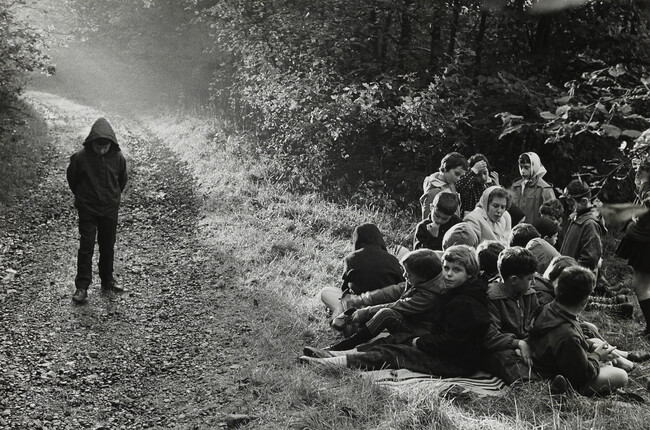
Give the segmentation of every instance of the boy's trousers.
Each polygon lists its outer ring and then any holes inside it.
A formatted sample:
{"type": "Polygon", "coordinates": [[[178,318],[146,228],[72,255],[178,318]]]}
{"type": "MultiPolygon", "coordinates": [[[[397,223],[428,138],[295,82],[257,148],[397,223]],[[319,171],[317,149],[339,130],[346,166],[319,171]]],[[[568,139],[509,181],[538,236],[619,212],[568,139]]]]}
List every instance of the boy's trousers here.
{"type": "Polygon", "coordinates": [[[77,260],[77,274],[75,278],[75,284],[76,288],[87,289],[92,281],[92,261],[96,237],[99,249],[99,263],[98,261],[99,275],[102,283],[114,280],[113,274],[114,247],[116,240],[116,231],[118,218],[116,213],[115,216],[102,216],[94,215],[79,209],[79,223],[80,243],[77,260]]]}

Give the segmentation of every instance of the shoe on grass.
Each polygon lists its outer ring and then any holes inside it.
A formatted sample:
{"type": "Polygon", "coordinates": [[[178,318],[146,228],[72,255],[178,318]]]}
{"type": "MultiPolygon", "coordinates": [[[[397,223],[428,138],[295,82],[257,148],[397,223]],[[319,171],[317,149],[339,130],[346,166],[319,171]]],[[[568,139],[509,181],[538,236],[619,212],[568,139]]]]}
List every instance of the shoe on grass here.
{"type": "Polygon", "coordinates": [[[303,352],[304,356],[310,357],[321,358],[330,358],[334,356],[332,353],[324,349],[308,346],[303,347],[303,352]]]}
{"type": "Polygon", "coordinates": [[[558,395],[567,393],[568,389],[568,382],[564,376],[560,375],[556,375],[553,379],[550,384],[550,391],[552,395],[558,395]]]}
{"type": "Polygon", "coordinates": [[[87,289],[81,288],[77,288],[75,292],[72,297],[73,301],[78,304],[82,304],[86,302],[87,298],[87,289]]]}
{"type": "Polygon", "coordinates": [[[632,351],[628,352],[628,357],[627,357],[630,361],[637,362],[643,362],[649,360],[650,360],[650,351],[638,350],[636,351],[632,351]]]}

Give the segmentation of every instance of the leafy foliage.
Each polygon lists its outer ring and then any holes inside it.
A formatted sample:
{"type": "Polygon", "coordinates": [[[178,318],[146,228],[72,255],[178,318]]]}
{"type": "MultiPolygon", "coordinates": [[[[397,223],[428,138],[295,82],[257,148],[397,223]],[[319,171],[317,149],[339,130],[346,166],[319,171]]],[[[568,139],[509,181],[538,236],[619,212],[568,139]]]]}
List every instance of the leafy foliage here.
{"type": "MultiPolygon", "coordinates": [[[[579,165],[597,181],[607,182],[625,169],[609,174],[628,154],[624,147],[648,127],[648,3],[644,1],[582,1],[566,2],[506,0],[475,1],[361,0],[356,2],[289,0],[187,0],[183,2],[72,1],[91,26],[94,35],[119,41],[134,51],[155,52],[156,40],[175,41],[162,51],[181,53],[183,34],[199,34],[214,77],[211,87],[214,103],[237,128],[255,137],[257,151],[274,157],[267,176],[287,182],[293,190],[320,190],[331,197],[398,207],[414,206],[423,177],[437,169],[437,162],[450,150],[486,153],[507,185],[516,175],[516,158],[521,151],[536,150],[544,160],[554,160],[549,177],[558,187],[565,184],[579,165]]],[[[196,50],[184,51],[185,56],[197,55],[196,50]]]]}
{"type": "Polygon", "coordinates": [[[24,85],[25,73],[39,70],[45,73],[52,73],[54,69],[44,51],[44,32],[30,28],[27,24],[16,17],[15,10],[25,2],[19,1],[9,3],[5,2],[0,3],[0,110],[4,109],[13,103],[24,85]]]}

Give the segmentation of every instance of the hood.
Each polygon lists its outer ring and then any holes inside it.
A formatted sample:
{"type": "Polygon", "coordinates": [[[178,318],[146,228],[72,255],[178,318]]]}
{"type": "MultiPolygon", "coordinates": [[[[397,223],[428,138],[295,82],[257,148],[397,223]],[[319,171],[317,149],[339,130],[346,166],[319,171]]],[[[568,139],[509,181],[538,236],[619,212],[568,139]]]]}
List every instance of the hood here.
{"type": "Polygon", "coordinates": [[[441,272],[432,279],[423,283],[413,286],[413,287],[429,291],[436,293],[441,293],[444,288],[444,284],[442,274],[441,272]]]}
{"type": "Polygon", "coordinates": [[[98,118],[95,122],[91,128],[89,135],[86,138],[83,144],[86,148],[92,142],[98,139],[103,138],[110,140],[112,143],[112,147],[115,147],[119,151],[120,149],[117,140],[116,136],[111,126],[108,121],[104,118],[98,118]]]}
{"type": "Polygon", "coordinates": [[[367,247],[375,247],[387,251],[387,248],[383,236],[376,225],[369,223],[356,227],[352,235],[352,241],[355,250],[367,247]]]}
{"type": "Polygon", "coordinates": [[[580,330],[579,324],[576,316],[568,312],[560,307],[555,300],[550,303],[538,309],[538,312],[531,323],[531,327],[529,333],[531,336],[536,335],[542,335],[556,329],[562,325],[568,325],[576,327],[577,330],[580,330]]]}
{"type": "Polygon", "coordinates": [[[534,289],[537,291],[541,291],[548,292],[554,296],[554,287],[552,283],[550,281],[539,274],[535,274],[535,285],[534,289]]]}
{"type": "Polygon", "coordinates": [[[445,249],[449,248],[450,246],[462,244],[468,245],[474,248],[478,247],[479,241],[475,232],[468,223],[464,222],[453,225],[444,235],[442,242],[442,248],[445,249]]]}
{"type": "Polygon", "coordinates": [[[535,183],[545,175],[547,171],[543,165],[542,165],[540,157],[534,152],[526,152],[525,154],[530,158],[531,162],[531,178],[527,181],[530,183],[535,183]]]}
{"type": "Polygon", "coordinates": [[[544,239],[540,238],[534,238],[527,243],[525,248],[531,252],[538,262],[537,269],[537,273],[544,273],[553,258],[562,255],[551,244],[544,239]]]}
{"type": "Polygon", "coordinates": [[[426,194],[429,190],[437,188],[441,188],[450,185],[444,181],[444,174],[441,172],[437,172],[428,176],[424,179],[423,186],[423,190],[426,194]]]}
{"type": "MultiPolygon", "coordinates": [[[[492,283],[488,284],[487,294],[490,299],[495,300],[501,300],[511,298],[510,294],[508,292],[504,283],[499,280],[499,281],[492,283]]],[[[520,295],[526,295],[537,294],[533,288],[529,288],[529,289],[520,295]]]]}

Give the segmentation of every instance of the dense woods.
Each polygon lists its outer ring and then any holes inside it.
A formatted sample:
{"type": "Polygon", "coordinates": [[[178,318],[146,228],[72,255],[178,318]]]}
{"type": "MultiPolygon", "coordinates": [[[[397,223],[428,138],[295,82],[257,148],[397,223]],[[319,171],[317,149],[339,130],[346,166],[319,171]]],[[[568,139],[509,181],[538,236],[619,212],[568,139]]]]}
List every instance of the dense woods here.
{"type": "Polygon", "coordinates": [[[507,186],[516,177],[516,158],[521,151],[536,150],[549,167],[547,179],[562,188],[578,170],[596,186],[606,185],[599,197],[610,201],[629,198],[629,181],[621,181],[629,169],[628,160],[636,138],[650,126],[649,16],[650,2],[643,0],[590,1],[586,0],[486,1],[361,0],[353,2],[334,0],[200,0],[170,1],[70,0],[66,3],[75,14],[79,39],[92,44],[110,44],[125,55],[147,60],[152,67],[198,83],[210,76],[210,88],[198,85],[188,90],[188,98],[208,93],[217,111],[232,127],[249,135],[253,152],[270,156],[268,179],[285,181],[294,190],[317,190],[333,197],[396,208],[414,207],[423,177],[435,170],[446,151],[485,152],[507,186]]]}

